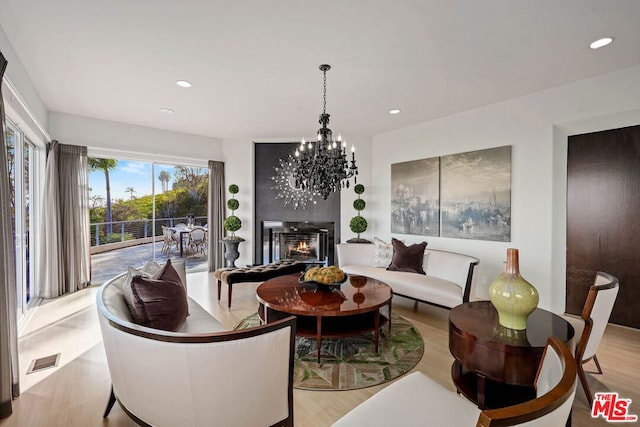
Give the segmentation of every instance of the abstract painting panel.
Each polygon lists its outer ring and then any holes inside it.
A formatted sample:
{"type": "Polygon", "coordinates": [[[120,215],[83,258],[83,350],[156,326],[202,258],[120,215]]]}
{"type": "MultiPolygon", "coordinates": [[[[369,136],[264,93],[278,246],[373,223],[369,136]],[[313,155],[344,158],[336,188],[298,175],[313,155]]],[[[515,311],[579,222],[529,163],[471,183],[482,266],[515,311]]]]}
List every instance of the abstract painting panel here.
{"type": "Polygon", "coordinates": [[[393,164],[391,166],[391,233],[431,236],[439,236],[440,232],[439,223],[439,168],[440,158],[431,158],[393,164]]]}
{"type": "Polygon", "coordinates": [[[500,147],[445,156],[441,157],[441,195],[442,237],[449,237],[482,240],[503,241],[507,242],[511,240],[511,146],[500,147]]]}

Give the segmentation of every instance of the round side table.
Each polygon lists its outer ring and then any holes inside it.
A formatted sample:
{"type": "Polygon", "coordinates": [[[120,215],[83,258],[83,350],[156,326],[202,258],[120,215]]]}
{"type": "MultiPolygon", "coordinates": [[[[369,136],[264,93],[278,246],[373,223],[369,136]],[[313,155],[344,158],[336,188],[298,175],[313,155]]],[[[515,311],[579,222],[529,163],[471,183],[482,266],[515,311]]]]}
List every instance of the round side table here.
{"type": "Polygon", "coordinates": [[[526,329],[520,331],[506,328],[498,324],[498,314],[490,301],[477,301],[462,304],[452,309],[449,316],[449,349],[455,360],[452,367],[452,378],[458,392],[477,404],[480,409],[499,408],[523,402],[535,398],[534,384],[537,371],[548,337],[554,335],[566,343],[574,336],[574,328],[561,317],[546,310],[538,308],[529,316],[526,329]]]}

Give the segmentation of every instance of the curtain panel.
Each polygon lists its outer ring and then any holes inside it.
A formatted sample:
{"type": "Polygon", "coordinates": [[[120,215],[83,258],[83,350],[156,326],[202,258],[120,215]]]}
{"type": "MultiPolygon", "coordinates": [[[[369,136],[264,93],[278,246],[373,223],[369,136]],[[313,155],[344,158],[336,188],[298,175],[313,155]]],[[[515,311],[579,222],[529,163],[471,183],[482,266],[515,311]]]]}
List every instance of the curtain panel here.
{"type": "MultiPolygon", "coordinates": [[[[15,264],[15,244],[12,220],[11,205],[11,189],[9,180],[6,135],[4,103],[0,84],[0,419],[8,417],[12,414],[12,398],[19,396],[19,375],[17,337],[17,304],[15,264]]],[[[0,83],[7,66],[7,61],[0,51],[0,83]]]]}
{"type": "Polygon", "coordinates": [[[82,289],[89,285],[90,275],[90,244],[88,198],[88,166],[86,147],[60,144],[53,140],[49,147],[46,168],[46,184],[42,210],[48,214],[44,216],[41,265],[42,278],[39,296],[45,298],[55,298],[64,294],[82,289]]]}
{"type": "Polygon", "coordinates": [[[209,175],[209,185],[208,228],[208,245],[209,249],[208,254],[208,259],[209,271],[213,271],[224,266],[224,250],[222,247],[221,239],[224,237],[223,224],[225,213],[225,191],[224,168],[224,162],[212,161],[208,161],[209,175]]]}

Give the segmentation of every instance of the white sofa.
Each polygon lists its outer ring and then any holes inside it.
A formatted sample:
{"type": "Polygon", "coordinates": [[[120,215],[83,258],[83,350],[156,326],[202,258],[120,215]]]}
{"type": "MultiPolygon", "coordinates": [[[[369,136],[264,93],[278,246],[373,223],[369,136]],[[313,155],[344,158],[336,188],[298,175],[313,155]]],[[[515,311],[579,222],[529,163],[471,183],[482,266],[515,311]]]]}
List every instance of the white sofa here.
{"type": "MultiPolygon", "coordinates": [[[[293,426],[293,354],[295,341],[295,319],[291,317],[268,325],[230,332],[193,300],[189,298],[189,315],[182,328],[175,332],[154,329],[134,324],[123,297],[122,288],[125,277],[124,273],[105,283],[97,293],[97,304],[99,319],[112,385],[112,392],[104,415],[106,419],[116,399],[127,414],[140,425],[166,426],[196,426],[227,425],[260,426],[272,425],[293,426]]],[[[176,266],[176,270],[184,278],[184,269],[176,266]]]]}
{"type": "Polygon", "coordinates": [[[479,263],[478,258],[451,252],[426,248],[423,263],[423,268],[427,275],[398,271],[390,271],[383,267],[373,267],[375,244],[358,244],[342,243],[337,245],[337,252],[339,267],[349,274],[361,275],[377,279],[391,286],[395,294],[430,304],[447,308],[452,308],[464,302],[469,301],[475,266],[479,263]]]}

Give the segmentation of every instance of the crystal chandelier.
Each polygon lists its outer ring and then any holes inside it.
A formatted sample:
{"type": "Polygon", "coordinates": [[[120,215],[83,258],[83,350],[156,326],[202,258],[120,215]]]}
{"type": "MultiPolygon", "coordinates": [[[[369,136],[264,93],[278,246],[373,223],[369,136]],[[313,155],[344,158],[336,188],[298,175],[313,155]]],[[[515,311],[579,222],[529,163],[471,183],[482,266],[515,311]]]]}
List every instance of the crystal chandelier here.
{"type": "Polygon", "coordinates": [[[351,161],[347,161],[346,148],[346,142],[339,136],[334,142],[332,132],[328,127],[330,115],[326,113],[326,72],[332,67],[323,63],[319,68],[323,73],[324,78],[323,89],[323,112],[320,116],[319,123],[323,126],[317,131],[317,143],[307,142],[303,138],[300,145],[295,152],[293,174],[296,186],[313,193],[319,194],[325,200],[331,192],[337,192],[344,188],[349,188],[349,179],[353,177],[356,183],[358,171],[355,158],[355,147],[351,147],[351,161]]]}

